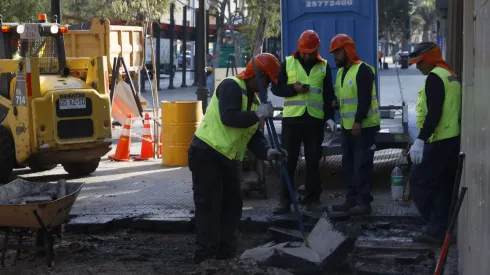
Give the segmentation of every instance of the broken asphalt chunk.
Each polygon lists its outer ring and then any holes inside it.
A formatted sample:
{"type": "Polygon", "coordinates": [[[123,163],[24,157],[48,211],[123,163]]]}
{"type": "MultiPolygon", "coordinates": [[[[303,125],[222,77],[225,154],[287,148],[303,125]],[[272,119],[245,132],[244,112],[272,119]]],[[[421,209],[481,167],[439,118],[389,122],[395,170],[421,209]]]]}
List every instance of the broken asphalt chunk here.
{"type": "MultiPolygon", "coordinates": [[[[252,249],[246,251],[242,254],[241,259],[252,259],[256,261],[262,266],[270,266],[287,269],[290,269],[302,274],[316,274],[321,270],[333,270],[337,269],[343,265],[347,256],[352,250],[354,246],[355,240],[346,237],[342,234],[334,229],[325,212],[308,236],[308,241],[311,247],[307,247],[301,242],[286,242],[277,244],[271,243],[252,249]]],[[[289,236],[296,236],[294,234],[289,236]]]]}

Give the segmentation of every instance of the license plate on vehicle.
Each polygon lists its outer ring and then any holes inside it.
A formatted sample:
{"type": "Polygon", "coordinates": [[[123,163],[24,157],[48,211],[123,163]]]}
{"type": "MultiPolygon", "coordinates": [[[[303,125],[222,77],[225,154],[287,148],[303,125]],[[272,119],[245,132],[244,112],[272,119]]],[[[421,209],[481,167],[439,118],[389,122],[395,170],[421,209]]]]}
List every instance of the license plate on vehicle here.
{"type": "Polygon", "coordinates": [[[30,24],[24,24],[24,33],[23,31],[20,35],[20,38],[24,40],[36,40],[40,38],[40,33],[39,24],[32,23],[30,24]]]}
{"type": "Polygon", "coordinates": [[[85,109],[86,107],[86,98],[70,98],[68,99],[61,99],[59,100],[59,104],[60,110],[75,109],[85,109]]]}

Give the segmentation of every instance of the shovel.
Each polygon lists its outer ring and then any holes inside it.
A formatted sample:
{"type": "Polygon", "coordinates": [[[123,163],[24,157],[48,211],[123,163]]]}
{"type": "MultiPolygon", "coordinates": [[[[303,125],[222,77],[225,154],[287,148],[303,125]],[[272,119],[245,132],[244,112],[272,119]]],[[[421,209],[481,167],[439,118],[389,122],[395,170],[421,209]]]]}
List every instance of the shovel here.
{"type": "MultiPolygon", "coordinates": [[[[282,170],[282,173],[285,179],[289,192],[290,196],[298,221],[299,229],[303,237],[304,243],[306,247],[310,247],[306,233],[304,227],[301,214],[299,210],[298,203],[296,197],[296,193],[293,188],[291,180],[289,177],[286,166],[283,161],[281,166],[282,170]]],[[[267,98],[267,91],[260,82],[259,76],[259,72],[255,61],[253,57],[252,60],[254,68],[255,78],[256,79],[259,91],[259,96],[262,103],[268,103],[267,98]]],[[[275,128],[274,124],[271,118],[265,120],[266,124],[269,134],[272,138],[273,143],[271,145],[275,148],[280,149],[281,147],[275,128]]]]}

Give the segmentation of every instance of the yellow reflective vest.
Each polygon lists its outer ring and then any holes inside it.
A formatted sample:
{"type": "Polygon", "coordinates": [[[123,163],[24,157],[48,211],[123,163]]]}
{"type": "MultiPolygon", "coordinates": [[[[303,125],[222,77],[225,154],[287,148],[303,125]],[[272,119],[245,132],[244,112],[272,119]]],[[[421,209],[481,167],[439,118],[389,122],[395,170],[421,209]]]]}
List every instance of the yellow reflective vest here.
{"type": "MultiPolygon", "coordinates": [[[[345,68],[340,68],[337,73],[335,86],[334,86],[336,95],[339,101],[339,110],[342,127],[347,130],[352,130],[355,120],[355,116],[357,112],[358,102],[358,88],[356,79],[359,68],[363,62],[358,64],[353,64],[349,69],[342,82],[342,75],[345,68]]],[[[370,107],[366,117],[362,120],[361,127],[364,128],[379,126],[380,124],[380,117],[378,101],[376,95],[376,89],[374,80],[373,79],[371,96],[372,95],[370,107]]],[[[375,73],[374,67],[364,63],[365,64],[375,73]]]]}
{"type": "MultiPolygon", "coordinates": [[[[440,67],[436,67],[430,72],[435,74],[443,81],[445,90],[445,97],[440,121],[431,137],[428,140],[428,142],[433,142],[458,136],[460,135],[460,126],[462,95],[460,82],[446,69],[440,67]]],[[[424,123],[427,113],[428,113],[426,92],[424,83],[423,88],[419,91],[416,106],[417,128],[418,126],[419,132],[424,123]]]]}
{"type": "MultiPolygon", "coordinates": [[[[237,160],[241,161],[245,158],[247,150],[247,146],[250,140],[258,128],[259,122],[248,128],[237,128],[229,127],[223,124],[220,117],[219,106],[219,101],[216,95],[216,89],[208,106],[204,117],[200,125],[195,134],[200,139],[206,143],[215,150],[219,152],[231,160],[237,160]]],[[[242,102],[241,111],[247,111],[248,101],[248,94],[245,81],[234,77],[228,77],[227,79],[232,79],[238,83],[241,89],[242,95],[242,102]]],[[[256,95],[251,106],[251,111],[257,110],[257,109],[260,104],[260,101],[256,95]]]]}
{"type": "Polygon", "coordinates": [[[297,80],[303,84],[310,84],[309,92],[305,93],[299,93],[292,97],[286,97],[284,102],[283,117],[298,117],[303,115],[306,111],[313,117],[320,119],[324,119],[324,112],[323,108],[324,104],[323,95],[323,82],[326,75],[327,61],[317,62],[313,67],[308,75],[299,61],[293,56],[288,56],[286,59],[286,71],[288,79],[287,84],[294,84],[297,80]]]}

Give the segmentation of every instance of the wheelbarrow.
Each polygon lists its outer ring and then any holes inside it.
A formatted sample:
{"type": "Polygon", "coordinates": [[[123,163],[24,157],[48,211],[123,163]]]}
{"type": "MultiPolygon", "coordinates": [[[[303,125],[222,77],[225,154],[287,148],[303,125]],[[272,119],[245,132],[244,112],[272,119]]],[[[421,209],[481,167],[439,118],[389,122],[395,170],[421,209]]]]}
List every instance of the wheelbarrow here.
{"type": "Polygon", "coordinates": [[[63,179],[55,183],[32,182],[21,179],[16,179],[0,188],[0,227],[6,231],[0,258],[1,265],[5,268],[5,259],[7,250],[11,249],[18,250],[14,262],[18,260],[21,250],[32,250],[40,252],[44,252],[47,257],[47,263],[50,268],[54,265],[54,234],[61,238],[64,224],[68,222],[69,214],[76,199],[84,184],[72,182],[68,183],[63,179]],[[35,234],[35,245],[30,245],[22,244],[24,236],[33,236],[33,231],[35,234]],[[14,234],[18,234],[18,244],[13,244],[9,243],[9,238],[14,234]]]}

